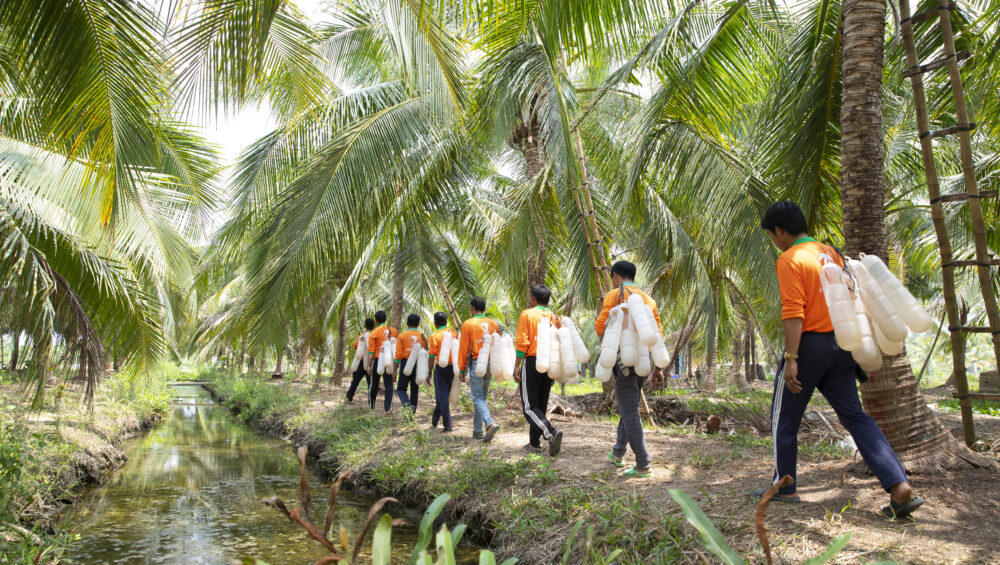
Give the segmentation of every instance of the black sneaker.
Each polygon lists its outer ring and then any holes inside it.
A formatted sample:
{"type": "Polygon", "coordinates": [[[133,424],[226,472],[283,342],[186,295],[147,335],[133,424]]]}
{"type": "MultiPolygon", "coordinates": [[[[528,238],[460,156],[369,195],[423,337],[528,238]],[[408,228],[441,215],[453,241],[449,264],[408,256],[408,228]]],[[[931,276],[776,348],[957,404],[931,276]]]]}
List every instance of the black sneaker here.
{"type": "Polygon", "coordinates": [[[550,456],[555,457],[560,453],[563,436],[563,431],[556,431],[553,435],[549,441],[549,450],[550,456]]]}
{"type": "Polygon", "coordinates": [[[540,446],[534,446],[530,444],[526,444],[526,445],[522,447],[522,450],[530,453],[541,453],[542,451],[542,447],[540,446]]]}
{"type": "Polygon", "coordinates": [[[483,438],[483,442],[488,443],[492,441],[495,435],[500,428],[500,425],[494,422],[485,431],[483,438]]]}
{"type": "Polygon", "coordinates": [[[474,440],[481,440],[485,437],[481,434],[473,434],[472,436],[474,440]]]}

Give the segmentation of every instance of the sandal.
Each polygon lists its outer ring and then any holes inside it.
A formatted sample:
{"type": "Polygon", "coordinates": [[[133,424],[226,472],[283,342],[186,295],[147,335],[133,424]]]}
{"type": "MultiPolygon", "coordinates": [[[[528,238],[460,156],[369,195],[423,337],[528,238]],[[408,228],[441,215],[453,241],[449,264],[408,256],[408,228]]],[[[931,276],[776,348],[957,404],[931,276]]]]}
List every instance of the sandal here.
{"type": "MultiPolygon", "coordinates": [[[[801,503],[801,499],[798,496],[784,495],[777,493],[769,500],[773,502],[794,503],[801,503]]],[[[759,501],[769,489],[771,487],[762,487],[751,491],[750,495],[759,501]]]]}
{"type": "Polygon", "coordinates": [[[650,478],[653,474],[651,468],[644,472],[638,471],[636,467],[634,466],[623,473],[623,476],[629,478],[650,478]]]}
{"type": "Polygon", "coordinates": [[[918,508],[923,505],[925,501],[918,496],[914,496],[910,501],[902,504],[897,503],[891,500],[889,505],[885,505],[880,508],[880,512],[885,516],[891,519],[899,519],[908,517],[918,508]]]}
{"type": "Polygon", "coordinates": [[[613,451],[608,453],[608,458],[614,466],[622,469],[625,465],[623,458],[620,460],[613,455],[613,451]]]}

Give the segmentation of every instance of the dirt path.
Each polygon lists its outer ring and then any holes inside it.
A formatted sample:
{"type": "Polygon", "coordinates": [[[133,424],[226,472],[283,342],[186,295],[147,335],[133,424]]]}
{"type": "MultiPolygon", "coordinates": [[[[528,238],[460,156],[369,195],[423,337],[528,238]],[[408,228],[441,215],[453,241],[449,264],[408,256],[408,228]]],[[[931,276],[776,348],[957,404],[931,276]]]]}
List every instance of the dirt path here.
{"type": "MultiPolygon", "coordinates": [[[[799,469],[800,493],[805,503],[797,505],[772,504],[768,513],[768,528],[775,557],[779,562],[798,563],[821,552],[834,537],[849,532],[853,538],[837,558],[837,563],[868,563],[890,558],[907,563],[1000,563],[1000,549],[996,543],[1000,529],[1000,473],[969,470],[942,476],[913,476],[914,489],[928,501],[914,521],[887,521],[876,512],[888,499],[875,478],[857,469],[862,466],[835,451],[811,449],[801,455],[799,469]]],[[[653,508],[680,513],[668,490],[678,488],[694,497],[735,548],[752,562],[763,562],[759,543],[751,522],[756,505],[746,494],[751,488],[765,485],[770,479],[771,453],[765,442],[705,435],[691,428],[675,424],[648,429],[646,439],[654,462],[653,478],[626,480],[606,459],[615,438],[615,421],[609,418],[550,416],[553,424],[566,433],[561,456],[553,460],[546,458],[553,474],[566,484],[586,485],[598,489],[612,489],[624,497],[638,495],[653,508]]],[[[526,457],[521,448],[527,441],[527,427],[512,394],[508,406],[493,413],[502,427],[488,453],[491,458],[516,460],[526,457]]],[[[472,414],[459,410],[455,415],[455,433],[431,435],[431,442],[460,449],[480,447],[472,438],[472,414]]],[[[313,411],[335,410],[342,402],[342,390],[327,386],[318,391],[302,385],[312,398],[313,411]]],[[[428,428],[433,405],[432,395],[423,393],[416,422],[428,428]]],[[[1000,427],[1000,419],[987,418],[987,438],[1000,427]]],[[[509,392],[495,391],[494,399],[509,392]]],[[[953,427],[951,415],[943,417],[953,427]]]]}

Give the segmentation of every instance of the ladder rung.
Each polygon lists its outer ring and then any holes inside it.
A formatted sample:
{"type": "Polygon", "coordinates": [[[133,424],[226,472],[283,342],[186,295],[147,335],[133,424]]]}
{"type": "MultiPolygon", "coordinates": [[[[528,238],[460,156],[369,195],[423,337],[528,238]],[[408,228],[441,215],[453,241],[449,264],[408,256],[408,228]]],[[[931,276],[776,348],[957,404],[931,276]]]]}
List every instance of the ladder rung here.
{"type": "Polygon", "coordinates": [[[976,122],[971,122],[967,124],[961,124],[947,128],[928,132],[921,132],[918,139],[922,139],[929,136],[932,139],[966,131],[974,131],[976,127],[976,122]]]}
{"type": "MultiPolygon", "coordinates": [[[[969,199],[970,195],[965,192],[962,193],[946,194],[931,200],[929,204],[933,205],[939,202],[947,203],[948,202],[963,202],[969,199]]],[[[997,190],[985,190],[979,191],[978,195],[971,195],[972,198],[989,198],[996,197],[998,193],[997,190]]]]}
{"type": "Polygon", "coordinates": [[[927,19],[937,16],[938,11],[943,9],[948,10],[955,10],[957,6],[953,3],[948,3],[946,6],[940,5],[918,13],[908,18],[901,21],[901,25],[909,21],[914,25],[915,25],[927,19]]]}
{"type": "Polygon", "coordinates": [[[912,67],[903,73],[904,78],[908,78],[920,74],[932,71],[944,66],[947,65],[951,58],[955,57],[958,62],[968,58],[971,55],[969,50],[964,50],[954,54],[946,56],[923,65],[919,65],[912,67]]]}
{"type": "Polygon", "coordinates": [[[949,327],[949,332],[960,331],[964,333],[992,333],[990,326],[964,326],[962,327],[949,327]]]}
{"type": "MultiPolygon", "coordinates": [[[[992,393],[969,393],[964,396],[971,399],[984,400],[1000,400],[1000,394],[992,393]]],[[[960,398],[963,396],[953,392],[952,396],[955,398],[960,398]]]]}
{"type": "Polygon", "coordinates": [[[1000,259],[994,258],[989,260],[987,264],[982,264],[975,260],[955,260],[950,263],[942,265],[943,268],[958,267],[988,266],[1000,266],[1000,259]]]}

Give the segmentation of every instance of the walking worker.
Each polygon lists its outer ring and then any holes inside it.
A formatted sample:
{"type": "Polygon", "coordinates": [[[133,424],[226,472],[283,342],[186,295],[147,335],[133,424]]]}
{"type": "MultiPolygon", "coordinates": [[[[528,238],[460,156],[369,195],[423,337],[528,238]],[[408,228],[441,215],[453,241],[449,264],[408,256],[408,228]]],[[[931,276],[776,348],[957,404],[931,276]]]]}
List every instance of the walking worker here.
{"type": "Polygon", "coordinates": [[[443,312],[436,312],[433,318],[435,329],[429,341],[429,358],[433,368],[433,384],[436,402],[432,417],[432,427],[436,428],[440,420],[442,424],[444,433],[453,432],[453,424],[450,410],[449,397],[455,374],[455,369],[448,354],[445,366],[440,366],[436,361],[441,352],[442,343],[446,335],[450,335],[454,347],[458,345],[458,334],[452,329],[447,328],[447,315],[443,312]]]}
{"type": "MultiPolygon", "coordinates": [[[[352,403],[356,392],[362,378],[366,379],[369,390],[372,388],[371,377],[368,373],[368,367],[370,355],[366,353],[364,359],[352,373],[352,379],[346,394],[346,399],[348,403],[352,403]]],[[[352,350],[356,350],[359,342],[366,334],[370,336],[370,332],[375,328],[375,321],[370,318],[365,318],[364,325],[366,331],[358,336],[352,346],[352,350]]]]}
{"type": "MultiPolygon", "coordinates": [[[[634,466],[623,473],[625,477],[647,478],[652,476],[651,462],[644,439],[644,434],[639,409],[642,389],[647,379],[636,374],[634,367],[623,367],[619,360],[613,368],[614,384],[620,418],[617,429],[617,440],[608,456],[609,460],[619,469],[625,466],[624,458],[628,447],[631,447],[635,460],[634,466]]],[[[598,335],[603,337],[611,308],[627,302],[631,294],[638,294],[653,313],[657,329],[662,334],[658,309],[655,301],[634,284],[637,268],[633,263],[626,261],[618,261],[611,268],[612,283],[615,288],[608,292],[603,301],[601,310],[595,322],[595,329],[598,335]]],[[[649,378],[655,386],[663,382],[662,369],[655,367],[649,378]]]]}
{"type": "Polygon", "coordinates": [[[488,367],[485,376],[479,377],[476,372],[477,363],[484,336],[498,331],[498,325],[496,321],[485,316],[486,304],[485,299],[477,296],[470,300],[470,318],[464,321],[461,328],[459,356],[459,377],[462,382],[466,382],[466,372],[467,372],[474,409],[473,438],[482,440],[487,443],[491,442],[500,427],[492,418],[487,403],[489,387],[492,377],[488,367]]]}
{"type": "Polygon", "coordinates": [[[419,387],[416,381],[417,367],[412,367],[411,374],[406,375],[404,369],[412,349],[419,346],[427,350],[427,342],[419,328],[420,318],[418,314],[410,314],[407,318],[407,329],[401,333],[397,339],[394,363],[395,367],[398,372],[396,392],[404,408],[410,407],[415,414],[417,406],[419,387]],[[407,393],[407,387],[409,387],[409,397],[407,393]]]}
{"type": "MultiPolygon", "coordinates": [[[[397,336],[399,330],[389,327],[386,323],[386,314],[382,309],[375,313],[375,320],[379,325],[370,332],[368,350],[371,357],[371,362],[368,368],[368,374],[372,379],[369,389],[369,407],[374,410],[379,387],[380,377],[377,373],[378,356],[384,342],[397,336]]],[[[391,411],[393,394],[392,393],[392,367],[387,367],[381,376],[384,387],[384,408],[387,413],[391,411]]]]}
{"type": "MultiPolygon", "coordinates": [[[[832,324],[820,282],[820,267],[830,261],[843,267],[843,259],[839,251],[808,236],[806,219],[800,208],[790,200],[772,204],[763,215],[761,226],[781,253],[776,264],[780,292],[785,348],[784,358],[778,369],[772,401],[772,432],[775,463],[774,482],[788,474],[796,481],[780,490],[773,500],[798,503],[796,469],[799,425],[814,389],[818,389],[836,412],[841,423],[852,436],[865,462],[890,496],[890,503],[880,510],[889,517],[906,517],[925,502],[914,495],[902,465],[883,433],[872,418],[863,411],[855,378],[862,375],[850,352],[840,349],[835,340],[832,324]]],[[[766,488],[754,490],[754,496],[762,496],[766,488]]]]}
{"type": "Polygon", "coordinates": [[[545,373],[539,373],[536,369],[536,340],[538,325],[543,319],[547,319],[552,326],[560,327],[560,319],[548,309],[551,293],[550,289],[542,283],[531,287],[529,300],[530,308],[522,311],[519,316],[515,340],[516,360],[514,378],[518,385],[524,415],[529,425],[529,443],[522,448],[529,452],[540,452],[542,448],[540,442],[542,437],[549,442],[549,454],[554,457],[559,454],[564,433],[556,430],[546,417],[548,402],[553,380],[545,373]]]}

